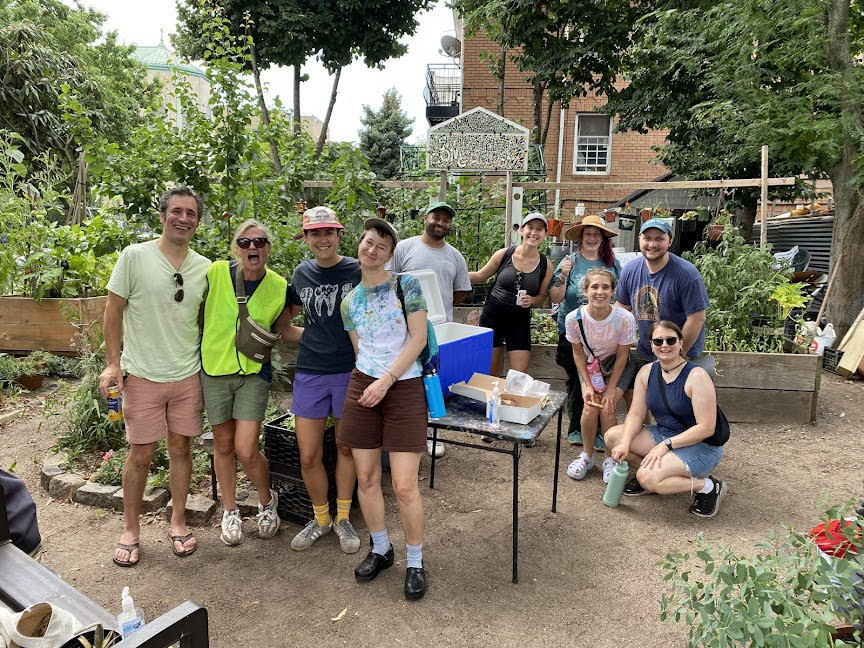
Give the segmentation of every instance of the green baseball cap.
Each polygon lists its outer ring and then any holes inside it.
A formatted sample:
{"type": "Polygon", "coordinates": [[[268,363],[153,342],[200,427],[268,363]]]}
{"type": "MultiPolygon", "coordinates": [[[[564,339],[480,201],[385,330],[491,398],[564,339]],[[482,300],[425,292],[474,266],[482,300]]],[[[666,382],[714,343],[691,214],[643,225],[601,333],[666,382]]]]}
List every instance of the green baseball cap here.
{"type": "Polygon", "coordinates": [[[452,217],[450,218],[455,218],[456,214],[455,209],[445,202],[439,201],[431,204],[427,209],[426,214],[438,209],[446,211],[452,217]]]}

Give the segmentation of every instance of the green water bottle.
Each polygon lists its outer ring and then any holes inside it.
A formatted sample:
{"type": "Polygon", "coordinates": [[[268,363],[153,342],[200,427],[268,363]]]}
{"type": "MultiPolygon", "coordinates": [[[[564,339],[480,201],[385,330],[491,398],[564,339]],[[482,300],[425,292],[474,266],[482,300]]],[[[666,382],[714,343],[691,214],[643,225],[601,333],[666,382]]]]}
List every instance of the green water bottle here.
{"type": "Polygon", "coordinates": [[[628,465],[626,461],[617,462],[613,469],[603,498],[603,502],[606,506],[614,508],[618,506],[625,486],[628,478],[628,465]]]}

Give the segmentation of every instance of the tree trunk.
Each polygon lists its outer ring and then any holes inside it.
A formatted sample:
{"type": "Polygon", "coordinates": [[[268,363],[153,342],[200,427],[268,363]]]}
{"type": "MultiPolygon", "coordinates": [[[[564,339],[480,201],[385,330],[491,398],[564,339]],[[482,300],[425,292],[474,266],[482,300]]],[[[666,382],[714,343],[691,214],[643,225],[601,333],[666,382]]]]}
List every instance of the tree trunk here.
{"type": "Polygon", "coordinates": [[[741,216],[739,224],[741,234],[745,241],[750,241],[752,237],[758,203],[757,199],[755,194],[743,193],[740,197],[742,203],[741,208],[741,216]]]}
{"type": "Polygon", "coordinates": [[[323,124],[322,129],[317,142],[315,152],[315,158],[319,158],[326,140],[329,123],[336,100],[338,87],[341,75],[341,65],[336,71],[333,82],[330,99],[323,124]]]}
{"type": "Polygon", "coordinates": [[[864,195],[855,188],[855,162],[861,155],[858,136],[863,120],[860,108],[857,76],[849,45],[849,28],[850,0],[831,0],[827,8],[826,52],[830,67],[837,77],[836,90],[840,99],[844,133],[841,160],[830,170],[835,202],[835,217],[832,244],[833,255],[832,262],[842,254],[842,262],[837,265],[836,277],[827,307],[827,312],[837,331],[838,339],[842,339],[864,305],[864,205],[864,195]]]}
{"type": "Polygon", "coordinates": [[[839,340],[845,335],[864,305],[864,244],[864,205],[862,201],[863,196],[853,187],[854,168],[850,161],[839,166],[831,177],[834,189],[835,209],[831,267],[839,256],[843,255],[842,262],[837,265],[836,276],[826,309],[828,320],[834,324],[839,340]]]}
{"type": "Polygon", "coordinates": [[[497,76],[499,82],[497,111],[499,115],[504,116],[504,105],[505,83],[506,63],[506,59],[508,48],[502,44],[498,68],[498,72],[497,76]]]}
{"type": "Polygon", "coordinates": [[[302,122],[300,108],[300,95],[301,73],[301,66],[298,64],[294,66],[293,89],[294,94],[293,107],[293,131],[296,138],[297,138],[296,145],[299,149],[300,145],[299,139],[302,129],[302,122]]]}
{"type": "Polygon", "coordinates": [[[545,148],[546,143],[550,125],[553,102],[549,100],[547,107],[545,122],[543,126],[541,141],[541,148],[545,148]]]}
{"type": "Polygon", "coordinates": [[[533,103],[534,125],[531,139],[534,144],[540,144],[542,132],[542,107],[544,92],[544,86],[535,80],[533,90],[533,103]]]}
{"type": "MultiPolygon", "coordinates": [[[[269,111],[267,107],[263,92],[263,88],[260,79],[260,71],[257,64],[257,56],[253,44],[250,48],[250,58],[254,81],[258,98],[261,115],[261,123],[264,128],[269,131],[270,122],[269,111]]],[[[274,168],[277,175],[282,176],[282,166],[276,141],[272,134],[268,132],[268,140],[274,168]]]]}

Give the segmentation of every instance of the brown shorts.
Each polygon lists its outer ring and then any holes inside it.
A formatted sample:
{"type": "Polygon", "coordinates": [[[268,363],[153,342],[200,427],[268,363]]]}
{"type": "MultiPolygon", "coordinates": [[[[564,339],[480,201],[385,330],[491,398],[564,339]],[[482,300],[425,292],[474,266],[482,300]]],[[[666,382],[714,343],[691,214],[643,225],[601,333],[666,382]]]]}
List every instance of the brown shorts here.
{"type": "Polygon", "coordinates": [[[192,437],[200,434],[202,430],[203,397],[199,374],[195,374],[181,381],[165,383],[158,383],[129,374],[124,381],[123,398],[123,411],[126,427],[127,439],[130,444],[140,445],[153,443],[165,437],[168,430],[175,434],[192,437]]]}
{"type": "Polygon", "coordinates": [[[420,377],[397,381],[377,405],[370,408],[361,406],[357,402],[363,392],[375,379],[354,368],[349,382],[342,413],[341,425],[337,427],[337,442],[345,447],[361,449],[379,449],[397,452],[423,452],[426,448],[427,424],[427,408],[424,386],[420,377]]]}

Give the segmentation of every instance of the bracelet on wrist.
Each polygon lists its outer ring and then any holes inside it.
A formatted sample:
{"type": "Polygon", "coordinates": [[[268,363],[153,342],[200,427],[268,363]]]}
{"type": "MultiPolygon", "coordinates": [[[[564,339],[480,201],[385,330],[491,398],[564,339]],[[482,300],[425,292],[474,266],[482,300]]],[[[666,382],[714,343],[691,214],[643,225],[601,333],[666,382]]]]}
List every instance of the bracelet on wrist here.
{"type": "Polygon", "coordinates": [[[392,374],[388,369],[387,374],[391,377],[392,381],[391,386],[397,382],[399,380],[394,376],[396,375],[392,374]]]}

